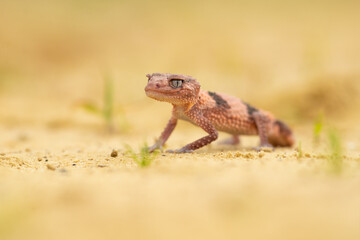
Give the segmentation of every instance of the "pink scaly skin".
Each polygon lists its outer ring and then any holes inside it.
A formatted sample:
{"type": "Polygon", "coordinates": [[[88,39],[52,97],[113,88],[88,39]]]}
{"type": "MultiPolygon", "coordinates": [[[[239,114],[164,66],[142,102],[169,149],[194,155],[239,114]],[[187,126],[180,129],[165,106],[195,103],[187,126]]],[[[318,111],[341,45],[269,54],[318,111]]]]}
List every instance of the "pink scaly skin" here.
{"type": "Polygon", "coordinates": [[[294,138],[291,130],[286,124],[278,120],[271,114],[265,111],[257,109],[235,97],[224,94],[201,90],[200,85],[195,79],[188,75],[170,74],[155,73],[153,74],[148,74],[148,83],[145,90],[147,96],[156,100],[172,103],[173,107],[172,116],[165,129],[156,143],[149,150],[151,152],[162,147],[168,139],[176,126],[178,119],[188,121],[202,128],[208,135],[193,142],[177,150],[170,150],[167,152],[180,153],[185,153],[193,151],[209,144],[218,138],[218,131],[226,132],[234,137],[227,143],[235,144],[239,143],[239,135],[259,135],[260,139],[260,148],[265,147],[290,147],[294,145],[294,138]]]}

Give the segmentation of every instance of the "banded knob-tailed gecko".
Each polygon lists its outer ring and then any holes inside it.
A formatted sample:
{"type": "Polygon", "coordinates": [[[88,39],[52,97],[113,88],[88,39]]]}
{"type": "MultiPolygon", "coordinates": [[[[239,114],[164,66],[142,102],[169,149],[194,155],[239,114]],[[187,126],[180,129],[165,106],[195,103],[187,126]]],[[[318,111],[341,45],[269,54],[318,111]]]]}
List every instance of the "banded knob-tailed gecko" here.
{"type": "Polygon", "coordinates": [[[177,150],[168,150],[168,152],[181,153],[191,152],[204,146],[209,144],[218,138],[218,131],[229,133],[233,137],[226,143],[233,144],[239,144],[239,135],[259,135],[260,139],[260,145],[258,149],[265,147],[289,147],[293,146],[295,141],[291,129],[284,123],[276,118],[270,113],[253,107],[247,103],[235,97],[224,94],[201,90],[199,82],[193,77],[186,75],[162,73],[147,74],[148,82],[145,91],[147,96],[159,101],[170,102],[173,106],[172,115],[165,129],[162,133],[160,137],[153,146],[149,148],[150,152],[160,148],[164,145],[175,128],[179,119],[191,122],[195,125],[200,127],[209,134],[177,150]]]}

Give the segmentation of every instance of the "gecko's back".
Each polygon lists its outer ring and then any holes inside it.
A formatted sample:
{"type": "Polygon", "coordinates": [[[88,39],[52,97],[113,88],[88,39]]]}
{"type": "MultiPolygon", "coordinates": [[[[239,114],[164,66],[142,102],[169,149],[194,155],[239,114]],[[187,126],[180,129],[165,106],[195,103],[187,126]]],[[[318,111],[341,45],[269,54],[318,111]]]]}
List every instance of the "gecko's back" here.
{"type": "Polygon", "coordinates": [[[202,111],[204,117],[205,117],[214,125],[217,130],[229,133],[235,135],[254,135],[258,133],[258,131],[254,120],[251,115],[253,111],[258,111],[258,110],[243,102],[243,101],[236,97],[221,93],[217,93],[208,91],[201,91],[199,95],[199,99],[197,103],[197,107],[202,111]]]}

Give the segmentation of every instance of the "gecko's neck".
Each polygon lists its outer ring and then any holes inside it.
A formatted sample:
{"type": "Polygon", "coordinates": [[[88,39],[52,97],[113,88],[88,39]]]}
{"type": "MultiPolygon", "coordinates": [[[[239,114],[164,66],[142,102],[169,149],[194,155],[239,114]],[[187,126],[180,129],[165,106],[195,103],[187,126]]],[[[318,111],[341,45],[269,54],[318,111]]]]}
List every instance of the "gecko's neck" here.
{"type": "Polygon", "coordinates": [[[181,111],[186,112],[190,110],[196,103],[187,103],[183,104],[172,104],[174,109],[178,111],[181,111]]]}

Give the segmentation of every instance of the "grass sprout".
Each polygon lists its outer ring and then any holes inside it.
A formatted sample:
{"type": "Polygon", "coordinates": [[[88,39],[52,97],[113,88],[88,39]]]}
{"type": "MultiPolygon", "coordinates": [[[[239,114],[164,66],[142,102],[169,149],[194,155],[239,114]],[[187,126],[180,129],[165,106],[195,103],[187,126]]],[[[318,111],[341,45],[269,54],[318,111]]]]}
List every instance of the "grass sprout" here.
{"type": "Polygon", "coordinates": [[[111,79],[108,75],[104,80],[104,99],[103,114],[102,112],[106,125],[106,126],[109,131],[109,132],[113,132],[114,128],[113,127],[114,105],[114,86],[112,78],[111,79]]]}
{"type": "Polygon", "coordinates": [[[330,129],[328,132],[328,136],[329,146],[331,153],[328,159],[329,168],[331,172],[335,174],[339,174],[342,172],[343,168],[342,148],[342,145],[340,137],[338,133],[339,132],[334,129],[330,129]]]}
{"type": "Polygon", "coordinates": [[[150,166],[153,161],[157,156],[159,153],[159,151],[155,151],[152,153],[149,152],[149,148],[147,144],[145,143],[140,149],[139,153],[137,153],[128,145],[125,146],[126,150],[126,155],[127,155],[134,160],[133,161],[140,167],[143,168],[150,166]]]}
{"type": "Polygon", "coordinates": [[[83,102],[81,105],[81,108],[90,113],[100,116],[104,120],[104,124],[106,128],[109,133],[114,133],[116,129],[114,125],[115,118],[119,120],[118,130],[122,132],[127,132],[131,127],[126,117],[125,111],[122,106],[116,106],[115,110],[114,91],[114,80],[108,76],[104,78],[103,103],[101,108],[96,104],[90,101],[83,102]]]}
{"type": "Polygon", "coordinates": [[[302,158],[303,156],[302,145],[301,141],[299,141],[298,148],[297,147],[298,155],[298,159],[302,158]]]}
{"type": "Polygon", "coordinates": [[[81,104],[81,107],[85,110],[90,113],[97,114],[101,114],[101,110],[94,104],[91,102],[85,102],[81,104]]]}
{"type": "Polygon", "coordinates": [[[320,113],[317,117],[314,122],[313,133],[313,137],[314,145],[317,146],[319,145],[320,141],[320,139],[321,133],[324,127],[324,117],[322,113],[320,113]]]}

